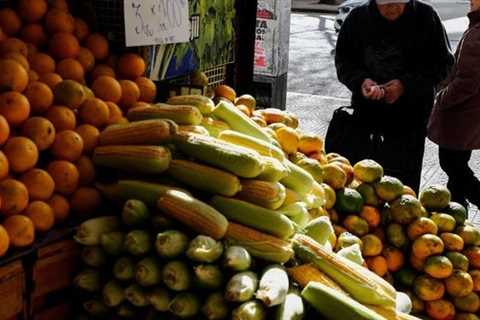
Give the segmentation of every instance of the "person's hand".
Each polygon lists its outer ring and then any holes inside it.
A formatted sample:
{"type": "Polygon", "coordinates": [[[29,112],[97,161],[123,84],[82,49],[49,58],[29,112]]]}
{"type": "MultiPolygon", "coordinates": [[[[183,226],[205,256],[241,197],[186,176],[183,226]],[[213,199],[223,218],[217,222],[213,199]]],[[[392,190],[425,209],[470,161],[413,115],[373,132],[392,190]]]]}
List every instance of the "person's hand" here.
{"type": "Polygon", "coordinates": [[[370,79],[365,79],[361,87],[363,96],[367,99],[374,100],[380,100],[384,98],[385,93],[384,89],[380,86],[374,81],[370,79]]]}
{"type": "Polygon", "coordinates": [[[383,86],[385,90],[385,102],[389,104],[392,104],[396,102],[404,93],[404,87],[400,80],[395,79],[395,80],[390,81],[384,85],[383,86]]]}

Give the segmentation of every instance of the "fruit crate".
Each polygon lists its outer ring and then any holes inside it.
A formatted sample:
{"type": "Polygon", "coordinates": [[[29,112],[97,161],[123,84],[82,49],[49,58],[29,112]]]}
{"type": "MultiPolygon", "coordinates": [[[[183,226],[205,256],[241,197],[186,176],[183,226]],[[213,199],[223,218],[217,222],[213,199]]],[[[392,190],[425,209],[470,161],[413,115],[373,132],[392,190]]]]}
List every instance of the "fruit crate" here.
{"type": "Polygon", "coordinates": [[[26,280],[24,267],[21,261],[17,260],[0,268],[0,320],[16,320],[25,319],[26,304],[24,299],[26,287],[26,280]]]}

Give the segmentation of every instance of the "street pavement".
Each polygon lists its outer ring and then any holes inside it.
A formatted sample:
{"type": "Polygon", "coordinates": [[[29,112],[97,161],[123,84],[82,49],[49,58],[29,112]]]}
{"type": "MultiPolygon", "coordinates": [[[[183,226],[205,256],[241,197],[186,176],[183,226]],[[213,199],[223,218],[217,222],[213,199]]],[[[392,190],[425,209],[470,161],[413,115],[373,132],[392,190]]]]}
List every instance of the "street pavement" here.
{"type": "MultiPolygon", "coordinates": [[[[316,133],[324,136],[333,112],[339,106],[349,105],[350,91],[337,81],[333,58],[336,39],[336,34],[333,27],[334,14],[322,13],[310,11],[292,13],[290,40],[290,57],[288,78],[287,110],[296,113],[300,119],[301,127],[307,131],[316,133]]],[[[438,163],[438,147],[427,139],[422,178],[422,187],[434,184],[446,184],[447,178],[438,163]]],[[[443,21],[453,48],[455,48],[467,24],[464,13],[458,13],[444,17],[443,21]]],[[[480,151],[474,151],[470,164],[478,176],[480,176],[480,151]]],[[[474,206],[470,206],[470,220],[480,226],[480,212],[474,206]]]]}

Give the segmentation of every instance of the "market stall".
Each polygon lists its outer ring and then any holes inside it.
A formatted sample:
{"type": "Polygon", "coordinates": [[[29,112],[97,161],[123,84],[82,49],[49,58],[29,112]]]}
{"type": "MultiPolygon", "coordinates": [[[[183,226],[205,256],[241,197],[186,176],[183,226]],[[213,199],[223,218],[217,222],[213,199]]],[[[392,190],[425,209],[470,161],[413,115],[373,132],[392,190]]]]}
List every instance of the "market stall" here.
{"type": "Polygon", "coordinates": [[[381,164],[367,159],[354,164],[340,154],[325,153],[322,137],[304,132],[295,114],[272,108],[258,108],[255,97],[247,93],[252,84],[253,50],[240,53],[240,46],[252,47],[256,8],[243,1],[192,1],[178,13],[179,29],[165,41],[145,17],[167,11],[157,6],[144,13],[137,1],[130,0],[131,21],[123,6],[124,30],[131,22],[142,31],[125,41],[145,46],[125,46],[112,22],[121,6],[108,7],[101,1],[68,4],[64,1],[22,0],[0,10],[0,203],[0,319],[180,319],[379,319],[478,319],[480,304],[480,230],[467,221],[466,209],[454,202],[445,186],[431,186],[417,194],[394,177],[385,176],[381,164]],[[188,42],[174,42],[186,36],[182,22],[205,21],[204,30],[188,29],[188,42]],[[230,25],[237,26],[233,43],[225,40],[230,25]],[[210,56],[221,52],[213,61],[202,58],[202,52],[210,56]],[[224,13],[221,29],[213,19],[224,13]],[[95,28],[89,18],[105,23],[95,28]],[[147,44],[154,33],[157,44],[147,44]]]}

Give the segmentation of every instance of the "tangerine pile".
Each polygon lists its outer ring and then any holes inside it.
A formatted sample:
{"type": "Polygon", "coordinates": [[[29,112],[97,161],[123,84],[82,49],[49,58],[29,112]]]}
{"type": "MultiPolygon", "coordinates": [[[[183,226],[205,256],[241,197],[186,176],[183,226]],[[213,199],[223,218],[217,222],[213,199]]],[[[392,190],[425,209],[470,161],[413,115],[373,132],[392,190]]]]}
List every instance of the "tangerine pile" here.
{"type": "Polygon", "coordinates": [[[10,247],[21,248],[30,246],[35,240],[35,235],[47,232],[57,223],[63,223],[73,212],[80,217],[92,215],[102,202],[101,194],[93,187],[95,176],[95,169],[90,156],[97,143],[100,132],[107,125],[125,122],[124,112],[139,102],[153,102],[156,96],[156,85],[144,76],[146,65],[142,57],[134,53],[128,53],[117,57],[111,53],[107,39],[99,33],[91,33],[85,21],[72,15],[65,0],[59,0],[49,3],[45,0],[20,0],[15,8],[0,9],[0,105],[0,257],[6,255],[10,247]]]}

